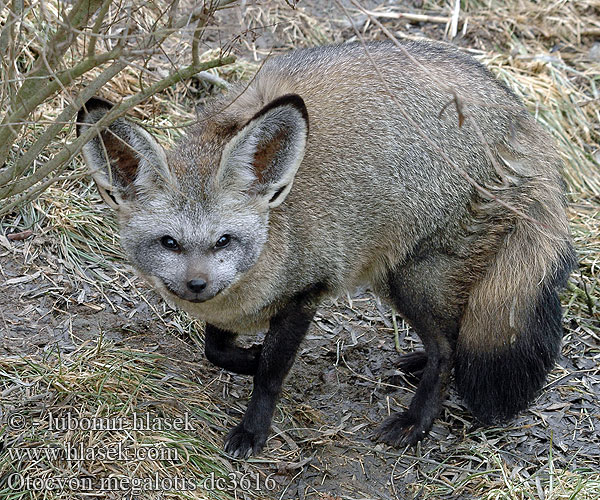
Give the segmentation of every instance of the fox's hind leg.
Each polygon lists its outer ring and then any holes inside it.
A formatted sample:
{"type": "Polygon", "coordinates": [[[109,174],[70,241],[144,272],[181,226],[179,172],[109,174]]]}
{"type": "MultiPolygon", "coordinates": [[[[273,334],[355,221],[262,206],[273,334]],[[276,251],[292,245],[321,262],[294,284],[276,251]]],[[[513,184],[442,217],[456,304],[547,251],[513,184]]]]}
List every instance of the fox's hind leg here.
{"type": "Polygon", "coordinates": [[[414,444],[425,437],[440,411],[453,363],[453,347],[458,331],[463,299],[460,293],[455,293],[450,276],[450,270],[461,264],[459,259],[441,254],[430,254],[414,260],[389,274],[384,291],[397,310],[412,326],[424,344],[425,352],[419,352],[401,361],[401,367],[420,376],[420,380],[415,394],[407,410],[387,418],[377,431],[378,438],[395,447],[414,444]]]}

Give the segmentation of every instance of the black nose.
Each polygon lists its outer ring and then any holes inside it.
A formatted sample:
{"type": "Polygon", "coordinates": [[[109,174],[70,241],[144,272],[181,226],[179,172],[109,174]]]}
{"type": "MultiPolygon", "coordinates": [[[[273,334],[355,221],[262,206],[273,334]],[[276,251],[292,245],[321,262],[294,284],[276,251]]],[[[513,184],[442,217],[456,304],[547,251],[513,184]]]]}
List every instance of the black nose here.
{"type": "Polygon", "coordinates": [[[195,293],[199,293],[203,291],[206,287],[207,286],[207,282],[202,279],[193,279],[187,282],[187,286],[191,291],[195,293]]]}

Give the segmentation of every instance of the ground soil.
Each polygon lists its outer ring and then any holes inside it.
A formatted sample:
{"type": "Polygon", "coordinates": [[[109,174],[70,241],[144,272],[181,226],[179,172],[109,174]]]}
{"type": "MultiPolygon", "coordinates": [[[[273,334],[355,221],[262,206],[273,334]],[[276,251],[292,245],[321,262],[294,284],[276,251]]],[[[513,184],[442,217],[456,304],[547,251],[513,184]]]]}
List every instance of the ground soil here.
{"type": "MultiPolygon", "coordinates": [[[[415,386],[394,368],[399,355],[395,348],[391,311],[366,292],[350,301],[342,299],[321,308],[286,384],[286,389],[274,421],[275,437],[271,439],[265,456],[276,457],[284,449],[287,459],[278,463],[267,460],[256,466],[268,473],[277,472],[278,488],[271,498],[412,498],[419,478],[434,474],[452,450],[466,450],[487,440],[496,441],[504,459],[525,468],[545,460],[552,442],[555,467],[574,470],[590,460],[600,460],[600,431],[597,424],[597,408],[600,404],[599,379],[587,373],[597,368],[595,362],[586,356],[594,343],[574,321],[565,320],[569,338],[569,357],[561,357],[549,388],[539,397],[531,409],[503,428],[480,431],[451,388],[448,400],[429,437],[413,450],[394,450],[376,442],[371,434],[388,413],[407,407],[415,386]],[[583,395],[572,390],[573,377],[593,390],[583,395]]],[[[6,251],[0,257],[3,284],[0,299],[0,356],[44,355],[48,349],[69,353],[87,339],[97,340],[99,335],[126,348],[144,349],[164,356],[163,370],[208,382],[215,399],[222,401],[224,411],[237,420],[245,407],[251,388],[250,378],[222,373],[205,360],[201,345],[163,326],[153,315],[150,308],[116,295],[108,295],[119,310],[112,313],[103,297],[89,290],[84,303],[76,302],[81,290],[73,289],[67,277],[57,288],[57,275],[50,280],[44,277],[47,261],[43,254],[28,264],[23,264],[23,246],[30,245],[28,255],[36,243],[13,242],[15,252],[6,251]],[[17,282],[27,276],[35,276],[30,281],[17,282]]],[[[418,347],[418,338],[400,322],[399,327],[402,352],[410,352],[418,347]]],[[[149,291],[143,293],[152,304],[160,304],[161,300],[149,291]]]]}

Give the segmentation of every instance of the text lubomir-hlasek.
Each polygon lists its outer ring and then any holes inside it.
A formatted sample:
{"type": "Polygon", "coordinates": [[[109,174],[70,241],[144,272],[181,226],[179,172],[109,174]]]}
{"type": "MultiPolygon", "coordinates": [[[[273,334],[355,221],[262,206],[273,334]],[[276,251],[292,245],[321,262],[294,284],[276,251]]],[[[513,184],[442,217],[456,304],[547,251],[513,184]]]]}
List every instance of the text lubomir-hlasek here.
{"type": "Polygon", "coordinates": [[[79,417],[68,413],[62,416],[56,416],[49,412],[46,418],[48,425],[48,430],[53,431],[71,431],[75,430],[90,431],[121,431],[126,430],[149,431],[167,431],[171,430],[180,431],[193,431],[195,429],[191,422],[187,413],[180,417],[170,418],[163,418],[152,415],[148,413],[142,414],[138,414],[134,413],[130,416],[125,417],[119,416],[99,417],[95,416],[91,417],[79,417]]]}

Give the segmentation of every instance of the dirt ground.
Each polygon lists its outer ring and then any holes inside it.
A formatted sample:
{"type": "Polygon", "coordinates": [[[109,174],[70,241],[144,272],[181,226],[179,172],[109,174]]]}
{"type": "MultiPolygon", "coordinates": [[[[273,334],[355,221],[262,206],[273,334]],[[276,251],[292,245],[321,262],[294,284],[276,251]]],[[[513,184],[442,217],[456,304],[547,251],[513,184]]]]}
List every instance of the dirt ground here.
{"type": "MultiPolygon", "coordinates": [[[[522,493],[532,491],[544,499],[553,480],[576,498],[581,474],[600,482],[600,338],[596,335],[598,317],[567,314],[564,319],[565,337],[563,353],[545,388],[530,409],[502,428],[478,428],[452,389],[430,435],[414,449],[395,450],[376,442],[371,433],[389,413],[407,407],[416,385],[394,367],[401,353],[419,349],[418,337],[398,319],[397,328],[401,352],[395,346],[393,312],[368,292],[322,305],[287,382],[273,422],[273,434],[264,453],[246,463],[221,455],[220,460],[233,470],[272,475],[276,487],[250,492],[230,487],[228,494],[237,498],[326,499],[483,498],[531,498],[522,493]]],[[[181,326],[180,314],[169,308],[119,260],[114,265],[114,270],[103,268],[107,285],[94,286],[89,276],[81,276],[55,252],[51,226],[19,242],[0,237],[0,358],[9,359],[67,357],[99,339],[122,350],[145,351],[157,356],[156,369],[170,376],[181,376],[198,384],[214,418],[207,425],[217,441],[241,417],[251,393],[251,379],[214,368],[204,357],[201,340],[181,326]]],[[[0,412],[19,409],[23,392],[11,390],[7,381],[3,393],[0,387],[0,412]]],[[[413,31],[442,39],[443,26],[417,25],[413,31]]],[[[331,10],[314,4],[312,13],[330,15],[331,10]]],[[[264,45],[277,46],[276,34],[263,40],[264,45]]],[[[458,45],[467,45],[474,40],[460,39],[458,45]]],[[[200,331],[202,325],[192,323],[191,330],[200,331]]],[[[422,2],[406,2],[407,9],[422,2]]]]}
{"type": "MultiPolygon", "coordinates": [[[[267,474],[276,473],[277,489],[265,498],[418,498],[419,481],[444,481],[451,492],[438,498],[478,498],[465,492],[456,497],[455,488],[472,475],[490,472],[480,468],[482,449],[495,453],[508,465],[533,473],[548,467],[548,453],[552,453],[551,467],[569,472],[590,466],[600,472],[600,453],[598,343],[585,326],[565,317],[566,346],[547,387],[531,408],[504,428],[478,429],[452,390],[429,437],[415,449],[393,450],[372,440],[372,432],[388,413],[407,406],[415,386],[394,368],[397,357],[391,311],[367,293],[349,300],[341,299],[320,309],[287,383],[274,424],[276,435],[269,442],[267,456],[286,457],[275,462],[258,458],[252,466],[267,474]]],[[[66,356],[87,340],[97,340],[99,336],[124,348],[143,349],[161,356],[161,370],[180,374],[210,386],[205,395],[232,418],[226,419],[229,426],[241,416],[251,389],[250,378],[221,372],[205,360],[201,346],[160,323],[145,301],[132,302],[114,293],[107,296],[117,310],[113,312],[100,294],[88,289],[85,300],[66,274],[61,280],[52,270],[54,256],[36,252],[36,237],[27,242],[14,242],[0,256],[3,284],[0,299],[0,356],[45,356],[58,350],[66,356]]],[[[400,323],[399,334],[403,353],[418,347],[418,338],[400,323]]],[[[160,299],[144,289],[142,293],[151,305],[161,309],[160,299]]],[[[495,480],[501,482],[501,471],[495,470],[495,480]]],[[[245,470],[242,461],[233,465],[245,470]]],[[[225,433],[220,424],[215,432],[225,433]]]]}

